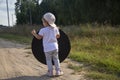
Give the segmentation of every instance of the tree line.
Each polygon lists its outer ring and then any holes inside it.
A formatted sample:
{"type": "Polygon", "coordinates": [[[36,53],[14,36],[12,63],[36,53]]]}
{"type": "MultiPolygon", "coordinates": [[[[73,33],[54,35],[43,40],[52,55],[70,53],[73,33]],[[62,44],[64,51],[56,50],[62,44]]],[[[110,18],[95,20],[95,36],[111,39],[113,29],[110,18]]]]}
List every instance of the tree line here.
{"type": "Polygon", "coordinates": [[[48,12],[52,12],[56,16],[57,20],[56,23],[60,25],[79,25],[81,23],[94,23],[96,22],[101,24],[108,23],[114,25],[119,25],[120,23],[120,0],[42,0],[39,4],[40,0],[16,0],[15,7],[16,16],[17,20],[17,24],[42,24],[41,19],[44,13],[48,12]]]}

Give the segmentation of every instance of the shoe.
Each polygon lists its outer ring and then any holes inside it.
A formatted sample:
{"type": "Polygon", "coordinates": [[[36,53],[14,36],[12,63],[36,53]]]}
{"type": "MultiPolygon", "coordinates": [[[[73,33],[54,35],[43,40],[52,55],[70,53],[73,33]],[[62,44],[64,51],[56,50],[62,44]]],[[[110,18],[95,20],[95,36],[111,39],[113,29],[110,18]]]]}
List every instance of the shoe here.
{"type": "Polygon", "coordinates": [[[50,78],[51,77],[53,76],[53,71],[48,71],[47,74],[50,78]]]}
{"type": "Polygon", "coordinates": [[[60,76],[64,74],[63,73],[60,69],[59,71],[56,71],[56,76],[60,76]]]}

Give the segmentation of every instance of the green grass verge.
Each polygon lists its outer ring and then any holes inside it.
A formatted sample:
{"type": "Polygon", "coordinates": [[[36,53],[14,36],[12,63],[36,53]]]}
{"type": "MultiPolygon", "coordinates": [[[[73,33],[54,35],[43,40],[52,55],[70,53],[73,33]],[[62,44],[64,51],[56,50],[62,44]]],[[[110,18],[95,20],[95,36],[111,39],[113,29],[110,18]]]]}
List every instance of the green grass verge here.
{"type": "MultiPolygon", "coordinates": [[[[116,80],[116,78],[120,79],[120,47],[120,28],[109,27],[103,26],[105,27],[98,27],[92,28],[94,27],[89,27],[85,26],[87,27],[77,27],[77,30],[73,28],[69,30],[68,34],[70,35],[72,49],[71,50],[71,54],[68,56],[72,59],[79,62],[83,62],[86,65],[90,64],[89,65],[90,70],[94,71],[94,73],[97,72],[96,75],[100,75],[102,77],[100,78],[95,78],[97,79],[110,80],[116,80]],[[109,79],[107,79],[106,75],[107,76],[111,76],[111,78],[109,79]]],[[[94,74],[93,77],[95,76],[94,74]]]]}
{"type": "Polygon", "coordinates": [[[115,75],[102,73],[95,71],[97,72],[93,71],[91,71],[87,73],[86,76],[91,80],[91,79],[94,80],[119,80],[120,78],[116,77],[115,75]]]}
{"type": "Polygon", "coordinates": [[[14,34],[1,33],[0,36],[0,38],[6,39],[11,41],[15,41],[19,43],[24,43],[22,44],[26,43],[24,44],[30,44],[32,40],[32,38],[30,37],[22,36],[14,34]]]}

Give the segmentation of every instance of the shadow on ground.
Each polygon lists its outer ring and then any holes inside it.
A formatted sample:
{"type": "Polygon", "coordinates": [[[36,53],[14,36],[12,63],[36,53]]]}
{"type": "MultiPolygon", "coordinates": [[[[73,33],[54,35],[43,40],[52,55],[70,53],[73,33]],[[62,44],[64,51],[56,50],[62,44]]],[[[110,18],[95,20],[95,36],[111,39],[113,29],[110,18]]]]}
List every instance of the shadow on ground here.
{"type": "Polygon", "coordinates": [[[49,77],[45,75],[41,75],[43,76],[23,76],[17,77],[6,79],[0,79],[1,80],[53,80],[51,79],[56,77],[49,77]]]}

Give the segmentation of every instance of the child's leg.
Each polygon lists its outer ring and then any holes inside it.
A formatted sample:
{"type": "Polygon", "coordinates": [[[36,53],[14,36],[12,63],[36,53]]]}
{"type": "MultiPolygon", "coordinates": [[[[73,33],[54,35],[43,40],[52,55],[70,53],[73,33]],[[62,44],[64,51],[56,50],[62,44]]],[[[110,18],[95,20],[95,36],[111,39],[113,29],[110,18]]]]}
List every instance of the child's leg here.
{"type": "Polygon", "coordinates": [[[60,63],[59,59],[58,52],[59,51],[55,50],[53,52],[53,59],[56,71],[60,70],[60,63]]]}
{"type": "Polygon", "coordinates": [[[53,60],[55,65],[56,71],[56,76],[59,76],[63,74],[63,73],[60,68],[60,63],[59,59],[58,52],[56,49],[53,53],[53,60]]]}
{"type": "Polygon", "coordinates": [[[48,67],[48,75],[51,76],[53,75],[53,71],[52,60],[52,56],[51,52],[46,52],[45,54],[46,58],[46,62],[48,67]]]}

